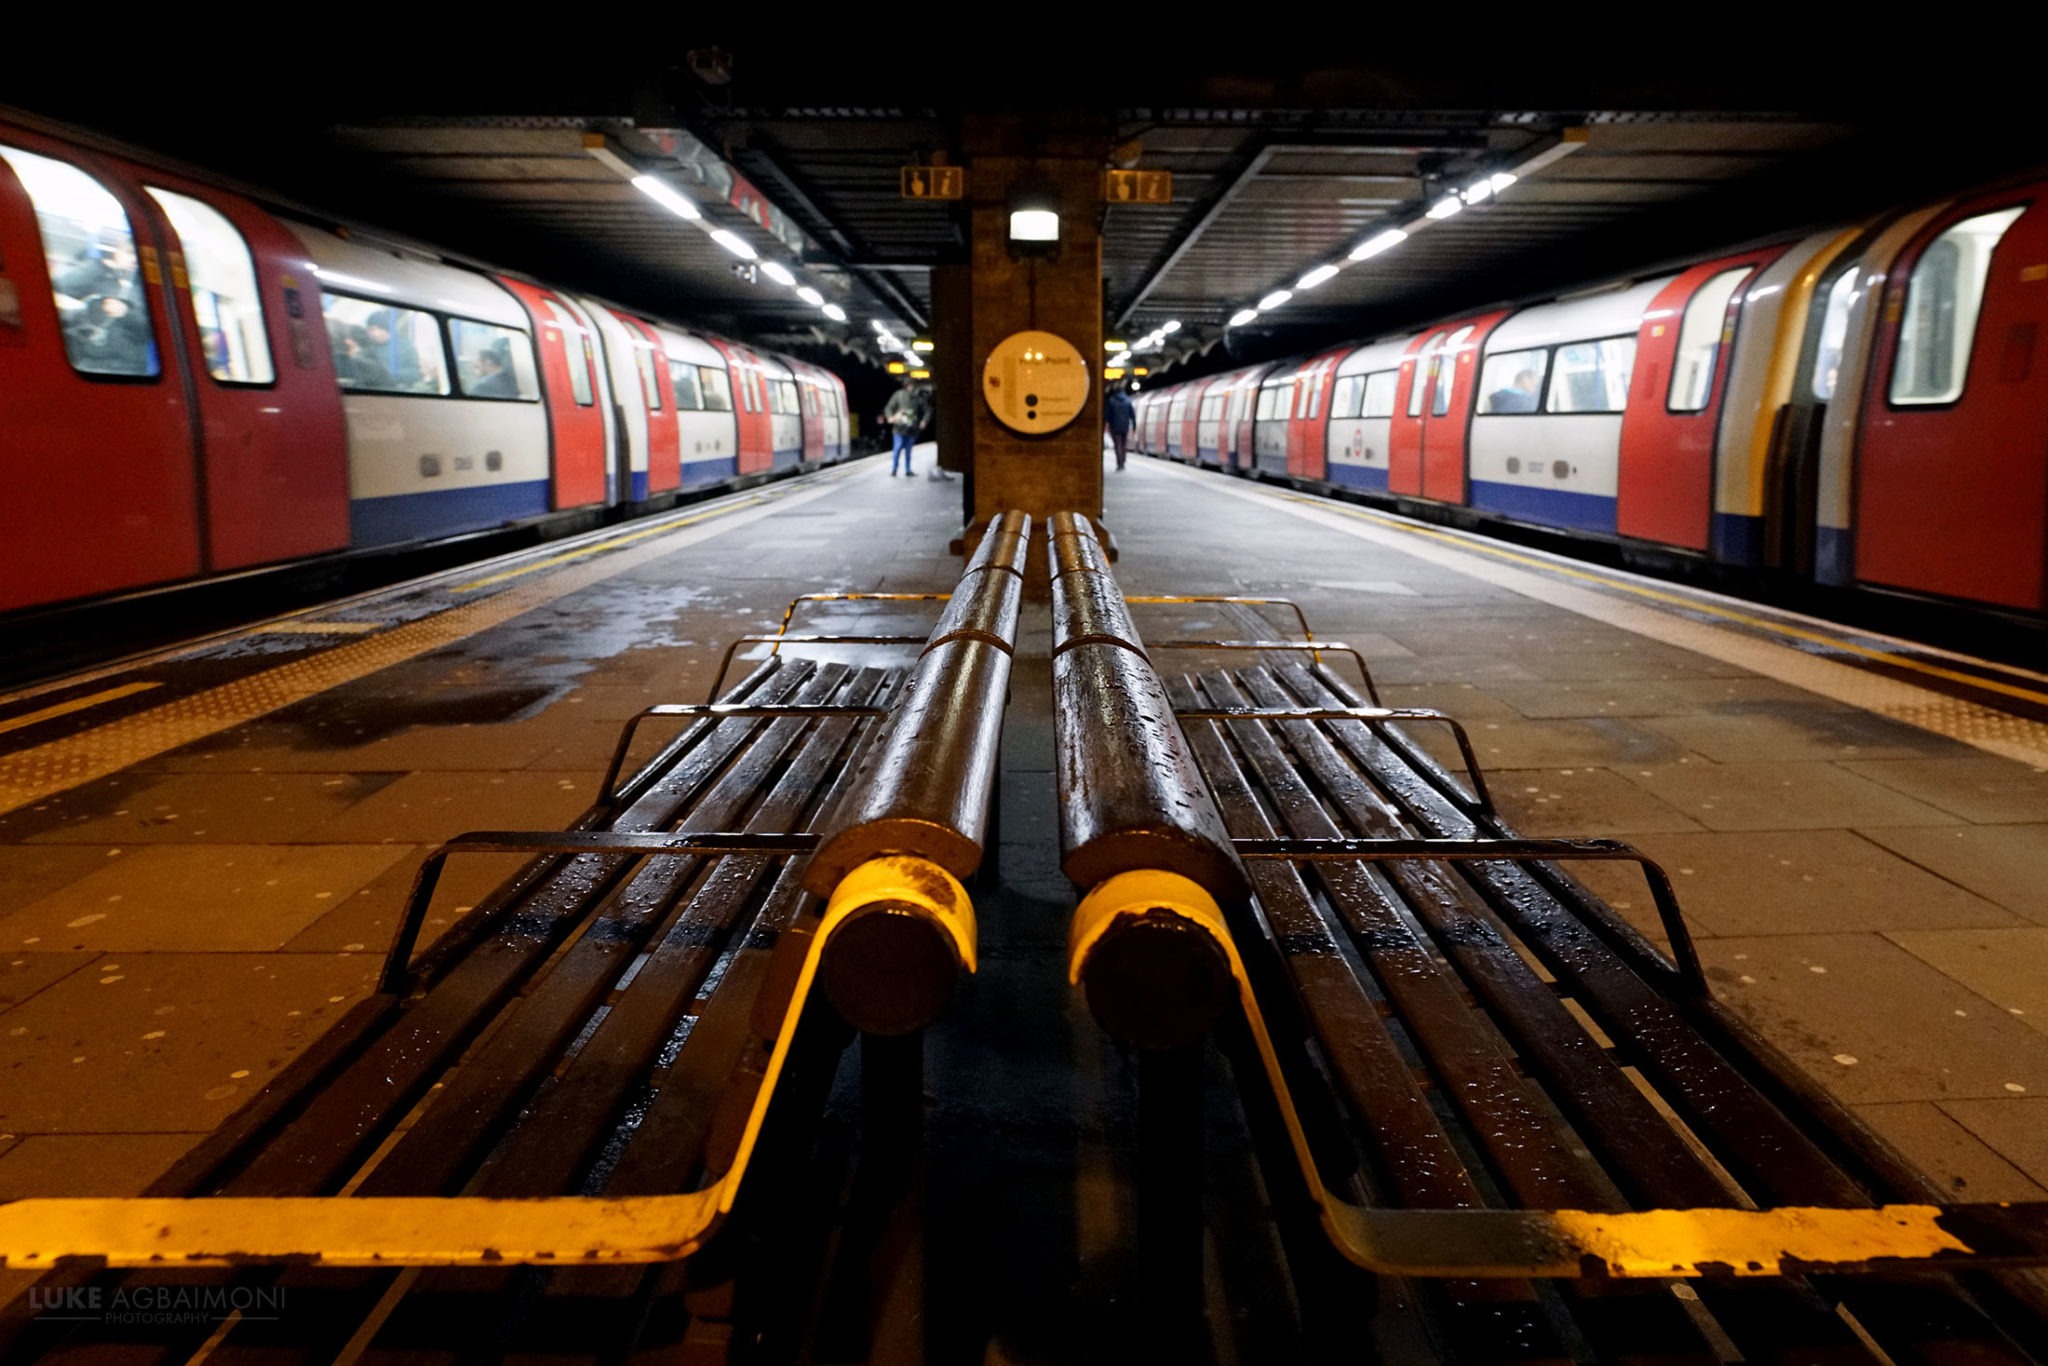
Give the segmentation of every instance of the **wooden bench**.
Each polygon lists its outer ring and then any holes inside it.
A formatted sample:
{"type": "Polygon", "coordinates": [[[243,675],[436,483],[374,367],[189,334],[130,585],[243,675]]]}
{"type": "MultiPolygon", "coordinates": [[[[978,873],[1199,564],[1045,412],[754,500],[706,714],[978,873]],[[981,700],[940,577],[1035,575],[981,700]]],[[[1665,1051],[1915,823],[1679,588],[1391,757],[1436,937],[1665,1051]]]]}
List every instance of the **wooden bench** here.
{"type": "MultiPolygon", "coordinates": [[[[2043,1352],[2045,1318],[2037,1284],[2003,1269],[2048,1261],[2048,1207],[1951,1205],[1709,994],[1662,870],[1616,841],[1518,840],[1491,811],[1478,780],[1443,770],[1408,731],[1418,716],[1368,706],[1368,696],[1308,651],[1160,680],[1081,519],[1052,521],[1061,828],[1066,872],[1085,896],[1073,922],[1071,970],[1103,1025],[1142,1049],[1180,1049],[1204,1016],[1218,1022],[1273,1193],[1277,1221],[1324,1338],[1357,1356],[1364,1312],[1383,1298],[1327,1257],[1404,1280],[1399,1301],[1432,1351],[1451,1359],[1725,1358],[1732,1345],[1753,1359],[1869,1360],[1873,1342],[1898,1359],[2016,1361],[2043,1352]],[[1669,958],[1566,872],[1570,859],[1634,859],[1642,865],[1673,951],[1669,958]]],[[[1141,1187],[1139,1240],[1169,1243],[1153,1264],[1186,1268],[1187,1215],[1141,1187]]],[[[1199,1171],[1141,1122],[1141,1174],[1199,1171]]],[[[1188,1085],[1186,1067],[1158,1078],[1162,1089],[1188,1085]]]]}
{"type": "MultiPolygon", "coordinates": [[[[909,1037],[939,1013],[956,974],[974,966],[974,922],[966,890],[990,841],[991,795],[1030,522],[1010,514],[984,543],[910,669],[857,667],[775,653],[714,705],[667,704],[633,720],[681,722],[684,730],[569,832],[482,832],[448,842],[424,863],[376,996],[363,1002],[139,1201],[21,1201],[0,1207],[0,1246],[10,1266],[58,1267],[48,1284],[166,1295],[212,1287],[289,1303],[273,1324],[248,1313],[226,1339],[235,1354],[323,1360],[348,1344],[466,1357],[519,1350],[618,1353],[651,1339],[719,1351],[735,1330],[737,1285],[764,1286],[749,1323],[802,1309],[790,1261],[807,1239],[725,1236],[727,1216],[740,1207],[755,1230],[816,1220],[818,1202],[775,1173],[801,1157],[852,1028],[909,1037]],[[446,859],[475,852],[541,855],[414,961],[411,947],[446,859]]],[[[64,1349],[194,1351],[220,1324],[57,1324],[24,1301],[1,1330],[10,1360],[64,1349]]]]}

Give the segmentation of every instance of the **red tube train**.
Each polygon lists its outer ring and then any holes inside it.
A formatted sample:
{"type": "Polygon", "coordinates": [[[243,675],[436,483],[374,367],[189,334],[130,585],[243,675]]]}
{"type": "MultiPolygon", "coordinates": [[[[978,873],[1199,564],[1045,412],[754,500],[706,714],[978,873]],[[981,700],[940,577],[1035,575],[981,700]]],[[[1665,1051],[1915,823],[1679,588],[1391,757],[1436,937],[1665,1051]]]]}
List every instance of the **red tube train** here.
{"type": "Polygon", "coordinates": [[[674,493],[846,455],[851,424],[843,382],[822,368],[697,334],[537,283],[471,269],[276,216],[236,193],[0,123],[0,478],[0,613],[352,550],[429,540],[518,522],[670,500],[674,493]]]}
{"type": "Polygon", "coordinates": [[[1138,447],[1146,453],[1383,497],[1411,510],[1473,522],[1510,521],[1745,569],[1777,569],[1820,584],[1903,593],[2036,617],[2048,612],[2048,357],[2036,356],[2048,327],[2048,182],[2034,179],[1542,304],[1454,317],[1413,332],[1160,388],[1139,398],[1138,447]]]}

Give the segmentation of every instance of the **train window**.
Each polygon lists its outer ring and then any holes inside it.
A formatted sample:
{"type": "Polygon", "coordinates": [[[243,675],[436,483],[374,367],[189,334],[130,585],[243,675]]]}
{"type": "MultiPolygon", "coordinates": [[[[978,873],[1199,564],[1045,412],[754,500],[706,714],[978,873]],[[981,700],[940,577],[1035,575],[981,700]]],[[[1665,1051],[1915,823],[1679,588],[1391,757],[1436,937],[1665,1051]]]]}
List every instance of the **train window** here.
{"type": "Polygon", "coordinates": [[[203,363],[215,382],[267,385],[275,379],[253,257],[239,231],[214,207],[187,196],[151,187],[145,187],[171,222],[185,261],[189,291],[201,339],[203,363]]]}
{"type": "Polygon", "coordinates": [[[433,315],[380,302],[322,292],[322,305],[339,386],[346,391],[429,395],[444,395],[450,392],[439,325],[433,315]]]}
{"type": "Polygon", "coordinates": [[[697,367],[670,359],[668,364],[676,409],[681,410],[698,410],[707,406],[700,393],[697,367]]]}
{"type": "Polygon", "coordinates": [[[1829,290],[1812,381],[1813,396],[1824,402],[1831,400],[1836,387],[1847,336],[1850,313],[1858,297],[1859,270],[1852,267],[1839,276],[1829,290]]]}
{"type": "Polygon", "coordinates": [[[1388,370],[1366,376],[1362,392],[1361,416],[1367,418],[1389,418],[1394,414],[1398,377],[1398,371],[1388,370]]]}
{"type": "Polygon", "coordinates": [[[632,346],[646,404],[650,412],[660,412],[663,407],[652,347],[636,342],[632,346]]]}
{"type": "Polygon", "coordinates": [[[1408,417],[1419,418],[1422,414],[1424,388],[1433,377],[1438,345],[1446,334],[1438,333],[1430,337],[1418,353],[1416,359],[1408,406],[1408,417]]]}
{"type": "Polygon", "coordinates": [[[1634,335],[1560,346],[1556,350],[1552,376],[1549,385],[1545,411],[1553,413],[1619,413],[1624,410],[1633,368],[1636,342],[1634,335]]]}
{"type": "Polygon", "coordinates": [[[723,411],[732,411],[734,407],[728,374],[723,370],[707,367],[698,367],[702,405],[706,410],[723,411]]]}
{"type": "Polygon", "coordinates": [[[1993,254],[2004,233],[2024,211],[2024,205],[1968,218],[1948,228],[1927,247],[1911,273],[1889,394],[1894,405],[1948,404],[1961,396],[1967,374],[1972,345],[1993,254]]]}
{"type": "Polygon", "coordinates": [[[1459,350],[1474,330],[1468,325],[1452,334],[1438,353],[1435,392],[1431,410],[1432,416],[1443,416],[1448,413],[1457,371],[1459,350]]]}
{"type": "Polygon", "coordinates": [[[774,382],[776,391],[781,399],[781,411],[786,414],[800,415],[801,411],[797,387],[793,381],[779,380],[774,382]]]}
{"type": "Polygon", "coordinates": [[[455,355],[455,369],[462,395],[472,398],[537,401],[539,394],[530,341],[524,331],[460,318],[449,319],[449,333],[455,355]]]}
{"type": "Polygon", "coordinates": [[[0,156],[20,181],[35,211],[67,355],[73,369],[90,376],[155,378],[161,368],[132,227],[118,200],[90,175],[66,162],[0,145],[0,156]]]}
{"type": "Polygon", "coordinates": [[[1359,415],[1359,404],[1362,392],[1362,377],[1354,375],[1338,377],[1334,383],[1329,412],[1332,420],[1354,418],[1359,415]]]}
{"type": "Polygon", "coordinates": [[[574,402],[579,406],[591,406],[594,401],[590,349],[586,331],[579,319],[552,298],[544,301],[562,332],[566,361],[574,402]]]}
{"type": "Polygon", "coordinates": [[[1279,392],[1279,385],[1269,385],[1261,388],[1255,409],[1255,418],[1260,421],[1270,420],[1274,415],[1275,406],[1279,392]]]}
{"type": "Polygon", "coordinates": [[[1698,289],[1685,308],[1679,332],[1667,408],[1673,412],[1699,412],[1709,405],[1729,305],[1735,292],[1751,270],[1747,266],[1718,273],[1698,289]]]}
{"type": "Polygon", "coordinates": [[[1487,356],[1481,371],[1479,386],[1481,396],[1477,412],[1482,415],[1534,413],[1539,410],[1543,384],[1550,354],[1546,347],[1526,350],[1494,353],[1487,356]]]}

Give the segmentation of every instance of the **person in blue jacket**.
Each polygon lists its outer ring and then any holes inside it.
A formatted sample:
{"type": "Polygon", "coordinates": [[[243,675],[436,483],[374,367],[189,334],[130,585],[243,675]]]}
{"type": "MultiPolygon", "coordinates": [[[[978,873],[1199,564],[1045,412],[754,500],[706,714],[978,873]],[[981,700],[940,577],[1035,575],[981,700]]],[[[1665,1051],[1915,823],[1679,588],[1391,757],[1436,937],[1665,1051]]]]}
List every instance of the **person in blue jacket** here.
{"type": "Polygon", "coordinates": [[[1135,422],[1135,406],[1122,387],[1110,389],[1104,404],[1104,420],[1114,448],[1117,470],[1125,469],[1129,434],[1135,422]]]}

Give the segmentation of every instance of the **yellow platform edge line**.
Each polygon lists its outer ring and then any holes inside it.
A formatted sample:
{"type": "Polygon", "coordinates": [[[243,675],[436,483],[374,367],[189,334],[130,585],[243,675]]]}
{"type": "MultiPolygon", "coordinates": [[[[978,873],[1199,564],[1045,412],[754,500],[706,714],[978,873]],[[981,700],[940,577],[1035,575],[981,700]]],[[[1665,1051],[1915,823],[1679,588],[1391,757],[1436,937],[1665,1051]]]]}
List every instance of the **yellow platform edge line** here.
{"type": "Polygon", "coordinates": [[[542,570],[555,567],[742,510],[770,500],[773,495],[755,494],[730,504],[693,515],[670,520],[537,561],[531,564],[452,586],[448,591],[458,594],[473,592],[542,570]]]}
{"type": "Polygon", "coordinates": [[[122,685],[31,712],[0,720],[0,733],[6,733],[160,687],[162,683],[155,681],[142,681],[122,685]]]}

